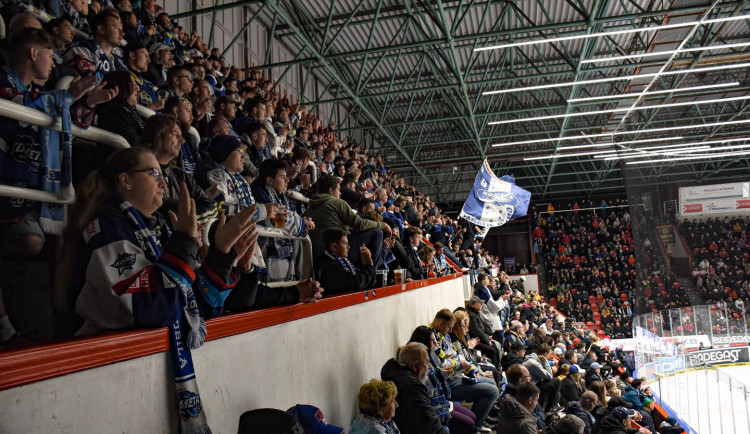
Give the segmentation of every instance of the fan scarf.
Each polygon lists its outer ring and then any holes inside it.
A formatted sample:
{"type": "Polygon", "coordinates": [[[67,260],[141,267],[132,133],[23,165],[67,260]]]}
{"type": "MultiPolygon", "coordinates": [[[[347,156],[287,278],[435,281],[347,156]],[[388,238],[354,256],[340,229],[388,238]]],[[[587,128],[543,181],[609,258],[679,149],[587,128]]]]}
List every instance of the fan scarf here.
{"type": "MultiPolygon", "coordinates": [[[[168,275],[181,290],[186,300],[185,305],[175,321],[169,328],[169,333],[174,370],[181,434],[211,434],[201,403],[191,353],[191,349],[199,348],[204,342],[206,335],[206,325],[200,314],[196,300],[191,285],[173,273],[168,273],[168,275]]],[[[139,212],[126,200],[120,203],[120,209],[131,222],[139,228],[136,232],[138,240],[142,249],[152,262],[158,265],[157,261],[161,255],[161,249],[159,244],[144,222],[139,212]]]]}

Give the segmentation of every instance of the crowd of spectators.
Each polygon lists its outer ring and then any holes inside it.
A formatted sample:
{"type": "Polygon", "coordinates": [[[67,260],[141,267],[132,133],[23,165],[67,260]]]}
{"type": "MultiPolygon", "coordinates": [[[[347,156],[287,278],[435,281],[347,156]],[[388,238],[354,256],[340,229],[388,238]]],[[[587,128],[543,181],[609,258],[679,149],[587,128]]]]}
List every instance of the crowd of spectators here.
{"type": "Polygon", "coordinates": [[[479,274],[472,299],[465,306],[437,311],[431,323],[416,328],[407,342],[382,368],[381,379],[366,384],[360,392],[360,410],[350,433],[400,432],[404,434],[417,433],[467,433],[486,432],[536,434],[541,433],[676,433],[681,429],[654,410],[654,401],[648,384],[643,380],[633,380],[634,356],[619,349],[609,351],[597,337],[539,300],[538,295],[511,289],[506,274],[498,278],[479,274]],[[383,383],[395,385],[395,401],[392,406],[387,392],[379,407],[362,404],[363,392],[383,383]],[[369,428],[387,423],[391,430],[369,428]],[[364,421],[369,421],[367,429],[361,429],[364,421]],[[633,420],[641,426],[631,428],[633,420]],[[465,403],[472,403],[469,412],[465,403]]]}
{"type": "Polygon", "coordinates": [[[580,321],[590,322],[613,338],[623,338],[631,335],[631,322],[635,280],[635,261],[630,216],[625,201],[616,198],[611,203],[603,202],[597,207],[586,201],[568,205],[566,211],[555,211],[553,207],[545,213],[534,212],[533,220],[537,223],[532,233],[534,251],[545,264],[546,269],[547,295],[556,300],[556,305],[562,313],[580,321]]]}
{"type": "MultiPolygon", "coordinates": [[[[405,281],[441,276],[452,271],[448,259],[476,272],[497,268],[498,260],[479,246],[478,227],[446,216],[433,201],[388,168],[384,156],[339,134],[333,122],[327,122],[290,96],[260,68],[245,69],[230,65],[220,48],[210,48],[198,34],[184,30],[155,2],[101,1],[85,2],[49,0],[36,5],[48,14],[31,14],[23,3],[7,3],[2,10],[8,24],[7,37],[0,46],[0,97],[63,118],[61,133],[3,117],[0,183],[58,194],[74,185],[77,203],[65,214],[60,206],[16,198],[1,198],[2,259],[17,261],[34,257],[43,249],[50,233],[63,235],[61,248],[69,252],[56,267],[53,292],[58,334],[89,334],[111,329],[165,326],[193,296],[203,318],[244,310],[305,301],[394,282],[394,269],[403,269],[405,281]],[[91,161],[81,161],[71,125],[98,127],[123,137],[133,148],[117,151],[101,146],[91,161]],[[299,240],[258,237],[257,226],[277,227],[287,236],[311,238],[313,255],[306,258],[299,240]],[[149,293],[162,284],[158,276],[177,282],[165,300],[149,293]],[[269,291],[266,283],[302,281],[278,291],[269,291]],[[314,275],[303,281],[304,264],[314,264],[314,275]],[[66,90],[56,90],[67,76],[73,78],[66,90]],[[47,183],[43,171],[62,181],[47,183]],[[147,117],[141,106],[157,112],[147,117]],[[171,309],[154,309],[160,302],[171,309]],[[142,284],[148,291],[133,288],[142,284]]],[[[22,341],[0,301],[0,343],[22,341]]]]}
{"type": "Polygon", "coordinates": [[[693,264],[692,277],[700,293],[708,303],[714,303],[720,301],[731,303],[741,300],[745,304],[749,301],[750,285],[750,240],[748,236],[748,219],[736,217],[723,217],[719,218],[709,218],[704,221],[691,220],[685,219],[678,226],[691,251],[693,264]]]}

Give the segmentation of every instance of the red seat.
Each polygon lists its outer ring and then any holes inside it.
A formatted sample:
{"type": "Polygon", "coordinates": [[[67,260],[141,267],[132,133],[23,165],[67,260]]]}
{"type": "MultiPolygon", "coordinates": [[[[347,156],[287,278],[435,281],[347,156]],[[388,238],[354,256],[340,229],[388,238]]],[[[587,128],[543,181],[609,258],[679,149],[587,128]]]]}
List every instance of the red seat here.
{"type": "Polygon", "coordinates": [[[598,330],[597,334],[600,339],[603,339],[605,336],[606,335],[604,331],[602,330],[598,330]]]}
{"type": "Polygon", "coordinates": [[[586,324],[589,329],[592,330],[594,329],[594,325],[595,325],[593,321],[588,321],[586,324]]]}
{"type": "Polygon", "coordinates": [[[627,301],[627,294],[625,293],[621,293],[620,296],[621,300],[623,301],[627,301]]]}
{"type": "Polygon", "coordinates": [[[598,312],[599,307],[598,306],[597,304],[592,304],[590,307],[593,312],[598,312]]]}
{"type": "Polygon", "coordinates": [[[600,322],[601,317],[600,313],[595,311],[594,313],[593,311],[593,318],[595,322],[600,322]]]}
{"type": "Polygon", "coordinates": [[[603,295],[599,294],[596,299],[598,303],[599,304],[603,303],[604,299],[603,295]]]}
{"type": "Polygon", "coordinates": [[[589,296],[589,304],[593,305],[594,304],[596,303],[596,297],[592,295],[593,296],[589,296]]]}
{"type": "Polygon", "coordinates": [[[557,299],[556,298],[552,298],[549,300],[549,304],[554,307],[556,308],[557,303],[557,299]]]}
{"type": "Polygon", "coordinates": [[[601,321],[597,321],[599,320],[595,321],[595,328],[600,331],[601,331],[601,321]]]}

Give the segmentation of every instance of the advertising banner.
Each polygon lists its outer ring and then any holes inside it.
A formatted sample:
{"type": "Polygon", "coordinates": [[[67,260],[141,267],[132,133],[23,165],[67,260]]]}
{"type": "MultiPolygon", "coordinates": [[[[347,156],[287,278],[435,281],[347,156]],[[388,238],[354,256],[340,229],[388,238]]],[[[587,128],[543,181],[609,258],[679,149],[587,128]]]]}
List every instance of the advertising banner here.
{"type": "Polygon", "coordinates": [[[746,335],[716,335],[712,337],[712,343],[714,346],[734,344],[741,343],[750,343],[750,336],[746,335]]]}
{"type": "Polygon", "coordinates": [[[690,368],[738,363],[746,363],[750,361],[748,354],[748,348],[732,348],[705,350],[699,351],[685,355],[685,367],[690,368]]]}
{"type": "Polygon", "coordinates": [[[740,183],[720,184],[701,186],[685,187],[679,188],[680,215],[684,216],[689,215],[722,214],[741,212],[750,212],[750,182],[744,182],[740,183]]]}

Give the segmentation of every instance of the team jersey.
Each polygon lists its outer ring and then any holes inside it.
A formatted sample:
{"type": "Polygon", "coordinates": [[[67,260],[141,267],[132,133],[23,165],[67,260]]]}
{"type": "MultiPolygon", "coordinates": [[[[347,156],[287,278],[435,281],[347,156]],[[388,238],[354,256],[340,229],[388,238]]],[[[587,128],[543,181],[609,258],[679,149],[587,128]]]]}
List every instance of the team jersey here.
{"type": "Polygon", "coordinates": [[[72,47],[64,54],[64,61],[77,70],[83,76],[93,73],[97,78],[97,82],[100,82],[107,73],[117,70],[127,71],[127,67],[123,61],[121,55],[121,51],[118,47],[113,49],[110,56],[107,56],[99,44],[92,40],[86,40],[78,43],[72,47]]]}

